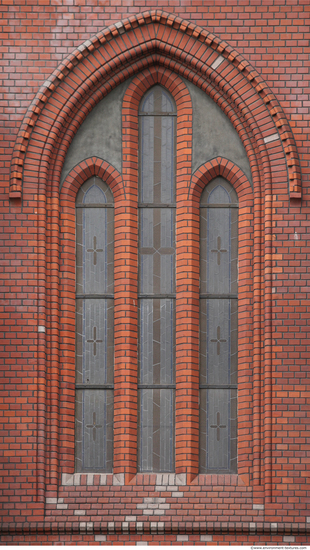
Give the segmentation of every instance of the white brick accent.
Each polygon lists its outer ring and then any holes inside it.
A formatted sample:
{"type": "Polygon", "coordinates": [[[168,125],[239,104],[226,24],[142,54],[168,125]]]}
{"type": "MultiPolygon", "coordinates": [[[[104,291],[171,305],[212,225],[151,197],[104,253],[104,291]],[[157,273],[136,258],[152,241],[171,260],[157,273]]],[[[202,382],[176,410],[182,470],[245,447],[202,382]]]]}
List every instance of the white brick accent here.
{"type": "Polygon", "coordinates": [[[277,132],[276,134],[270,135],[264,138],[265,145],[269,143],[277,140],[280,139],[279,135],[277,132]]]}
{"type": "Polygon", "coordinates": [[[126,516],[125,519],[126,522],[136,522],[137,517],[135,516],[126,516]]]}
{"type": "Polygon", "coordinates": [[[117,474],[113,475],[113,485],[124,485],[125,483],[124,474],[117,474]]]}
{"type": "Polygon", "coordinates": [[[46,504],[57,504],[57,498],[46,498],[46,504]]]}
{"type": "Polygon", "coordinates": [[[101,542],[102,541],[106,541],[106,535],[95,535],[95,541],[101,542]]]}
{"type": "Polygon", "coordinates": [[[224,57],[222,56],[218,56],[218,57],[213,63],[211,66],[211,67],[213,70],[217,69],[224,60],[224,57]]]}
{"type": "Polygon", "coordinates": [[[295,541],[295,536],[284,536],[283,538],[283,542],[288,543],[294,543],[295,541]]]}
{"type": "Polygon", "coordinates": [[[74,515],[81,516],[86,515],[86,510],[74,510],[74,515]]]}
{"type": "Polygon", "coordinates": [[[68,504],[60,503],[61,504],[57,504],[56,508],[59,509],[68,509],[68,504]]]}
{"type": "Polygon", "coordinates": [[[264,510],[264,505],[262,504],[253,504],[253,509],[256,510],[264,510]]]}
{"type": "Polygon", "coordinates": [[[87,485],[93,485],[94,483],[94,474],[92,473],[87,473],[87,485]]]}
{"type": "Polygon", "coordinates": [[[188,541],[189,539],[188,535],[177,535],[177,541],[188,541]]]}
{"type": "Polygon", "coordinates": [[[176,477],[176,485],[186,485],[186,474],[182,473],[184,474],[177,474],[176,477]]]}

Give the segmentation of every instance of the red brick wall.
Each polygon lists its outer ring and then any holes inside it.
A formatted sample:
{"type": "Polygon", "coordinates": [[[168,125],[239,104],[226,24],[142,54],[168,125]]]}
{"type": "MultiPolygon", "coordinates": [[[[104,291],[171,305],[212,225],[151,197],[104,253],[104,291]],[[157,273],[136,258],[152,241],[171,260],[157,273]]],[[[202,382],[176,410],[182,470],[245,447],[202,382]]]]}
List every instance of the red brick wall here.
{"type": "Polygon", "coordinates": [[[2,4],[2,37],[4,84],[2,102],[1,188],[3,236],[2,337],[3,377],[2,438],[3,485],[2,542],[101,542],[146,540],[150,542],[181,543],[303,543],[307,541],[309,486],[307,467],[309,463],[307,361],[309,357],[307,321],[308,256],[309,120],[309,6],[307,1],[228,1],[124,2],[78,2],[67,5],[40,1],[2,4]],[[136,412],[130,405],[135,389],[135,348],[130,339],[136,332],[135,232],[136,164],[134,141],[136,134],[134,111],[146,85],[141,76],[128,91],[123,109],[124,133],[123,174],[116,174],[111,167],[91,158],[69,174],[59,198],[57,185],[65,152],[78,126],[99,98],[128,76],[149,71],[147,79],[163,83],[175,97],[178,107],[179,194],[178,248],[186,253],[186,262],[178,264],[179,306],[177,337],[192,353],[188,365],[184,365],[180,348],[177,398],[177,477],[165,478],[134,473],[134,427],[136,412]],[[239,476],[197,476],[196,400],[197,392],[197,338],[195,334],[197,287],[194,270],[186,272],[197,256],[197,250],[185,249],[189,236],[197,247],[196,201],[203,186],[216,174],[223,174],[235,187],[241,200],[239,229],[241,297],[239,308],[239,476]],[[72,478],[74,446],[74,208],[75,191],[92,172],[101,175],[113,188],[116,201],[116,265],[120,276],[116,285],[116,314],[129,333],[116,335],[116,448],[115,476],[72,478]],[[221,107],[242,137],[252,166],[253,194],[234,165],[222,159],[209,163],[191,178],[188,154],[191,110],[179,77],[187,78],[206,91],[221,107]],[[159,26],[154,13],[146,18],[132,18],[122,29],[113,27],[109,34],[100,32],[112,24],[154,7],[192,22],[187,28],[181,21],[162,17],[159,26]],[[161,45],[141,53],[156,23],[161,45]],[[181,187],[187,179],[194,199],[190,210],[181,187]],[[118,44],[127,42],[128,50],[136,40],[136,57],[116,48],[118,44]],[[122,274],[129,261],[132,278],[125,289],[122,274]],[[219,54],[225,59],[217,75],[211,69],[219,54]],[[74,49],[97,34],[86,52],[74,49]],[[129,367],[133,373],[128,386],[123,381],[129,367]],[[132,235],[133,242],[122,242],[124,231],[132,235]],[[264,138],[277,133],[281,139],[264,142],[264,138]],[[111,74],[102,70],[109,56],[111,74]],[[185,279],[193,281],[186,290],[181,286],[185,279]],[[128,365],[121,357],[127,345],[128,365]],[[184,400],[192,417],[184,415],[184,400]],[[128,421],[128,437],[122,426],[128,421]],[[41,87],[48,78],[52,84],[41,87]]]}

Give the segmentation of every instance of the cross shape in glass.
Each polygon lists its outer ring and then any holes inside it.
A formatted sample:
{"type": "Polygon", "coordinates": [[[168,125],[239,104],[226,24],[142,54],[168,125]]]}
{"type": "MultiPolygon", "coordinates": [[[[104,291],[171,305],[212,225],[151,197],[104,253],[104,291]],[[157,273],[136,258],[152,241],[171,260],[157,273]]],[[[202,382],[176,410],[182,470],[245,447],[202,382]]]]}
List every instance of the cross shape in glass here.
{"type": "Polygon", "coordinates": [[[92,343],[94,347],[93,348],[93,355],[96,356],[96,344],[98,343],[102,343],[102,340],[97,340],[96,335],[97,328],[95,327],[93,327],[93,339],[91,339],[87,340],[88,343],[92,343]]]}
{"type": "Polygon", "coordinates": [[[93,248],[87,249],[87,252],[90,252],[94,254],[93,259],[93,264],[96,265],[97,263],[97,253],[99,252],[103,252],[103,249],[97,249],[97,239],[95,235],[93,238],[93,248]]]}
{"type": "Polygon", "coordinates": [[[225,339],[221,339],[221,329],[219,325],[217,328],[217,336],[215,339],[211,339],[211,342],[216,343],[217,343],[217,355],[220,355],[220,347],[221,343],[224,343],[228,341],[225,339]]]}
{"type": "Polygon", "coordinates": [[[211,252],[213,252],[217,253],[217,264],[220,265],[221,263],[221,253],[227,252],[227,249],[222,249],[221,246],[221,238],[219,235],[217,238],[217,249],[212,249],[211,252]]]}
{"type": "Polygon", "coordinates": [[[97,425],[96,422],[96,414],[94,411],[93,416],[93,424],[85,426],[88,428],[91,428],[93,432],[93,441],[96,441],[96,432],[97,428],[102,428],[102,425],[97,425]]]}
{"type": "Polygon", "coordinates": [[[220,412],[217,412],[217,424],[215,425],[211,425],[211,428],[216,429],[217,429],[217,441],[220,441],[220,430],[226,428],[226,425],[221,425],[220,422],[220,412]]]}

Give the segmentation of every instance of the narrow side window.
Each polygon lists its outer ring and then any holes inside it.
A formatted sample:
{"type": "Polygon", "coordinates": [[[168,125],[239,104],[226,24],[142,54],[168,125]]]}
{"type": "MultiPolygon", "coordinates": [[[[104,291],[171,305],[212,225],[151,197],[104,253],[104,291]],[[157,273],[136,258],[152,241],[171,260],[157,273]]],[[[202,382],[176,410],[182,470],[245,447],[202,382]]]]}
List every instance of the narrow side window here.
{"type": "Polygon", "coordinates": [[[238,338],[237,331],[238,325],[237,321],[238,285],[237,275],[238,247],[238,203],[237,196],[233,188],[224,178],[218,177],[211,182],[202,193],[200,205],[200,472],[205,473],[218,473],[222,472],[233,473],[237,471],[237,379],[238,357],[237,348],[238,338]]]}
{"type": "Polygon", "coordinates": [[[112,472],[113,462],[113,396],[114,374],[114,315],[113,311],[114,265],[114,213],[112,192],[104,182],[96,177],[92,177],[83,184],[76,198],[76,422],[75,467],[77,472],[89,471],[112,472]]]}

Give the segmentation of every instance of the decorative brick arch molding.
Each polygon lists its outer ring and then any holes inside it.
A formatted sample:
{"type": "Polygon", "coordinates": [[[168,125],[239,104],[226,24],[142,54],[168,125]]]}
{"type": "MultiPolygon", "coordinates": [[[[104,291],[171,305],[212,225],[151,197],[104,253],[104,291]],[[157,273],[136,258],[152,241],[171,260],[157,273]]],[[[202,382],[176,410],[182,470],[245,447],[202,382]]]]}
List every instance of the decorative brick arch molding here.
{"type": "MultiPolygon", "coordinates": [[[[38,474],[37,493],[39,500],[45,498],[46,490],[55,491],[59,482],[59,448],[61,444],[65,463],[72,455],[74,426],[69,423],[62,432],[69,444],[65,449],[59,427],[59,399],[65,401],[67,397],[58,395],[60,374],[59,367],[68,346],[72,355],[74,316],[72,304],[68,318],[62,317],[67,303],[59,301],[59,296],[74,292],[73,247],[73,204],[77,186],[92,175],[100,175],[113,188],[116,210],[124,208],[125,197],[131,211],[125,212],[134,219],[137,200],[137,156],[135,118],[143,90],[157,82],[167,87],[174,97],[181,114],[179,130],[180,162],[179,201],[191,199],[195,210],[200,189],[216,175],[223,175],[234,185],[246,208],[253,207],[253,290],[255,309],[253,321],[254,439],[252,454],[254,461],[253,482],[259,486],[264,481],[265,495],[270,496],[271,477],[270,462],[270,363],[265,361],[262,381],[261,340],[265,339],[265,358],[270,357],[271,243],[272,186],[278,186],[287,198],[301,198],[301,177],[295,141],[287,120],[275,97],[258,73],[230,46],[202,28],[160,11],[152,11],[136,16],[112,26],[88,40],[63,61],[41,88],[29,108],[18,134],[12,159],[10,187],[10,198],[28,200],[35,195],[37,202],[37,255],[39,282],[38,382],[40,395],[38,441],[38,474]],[[189,80],[212,98],[229,118],[240,136],[250,161],[253,183],[253,189],[240,169],[225,159],[214,159],[191,175],[190,143],[191,113],[190,99],[182,78],[189,80]],[[68,148],[79,127],[98,102],[117,86],[129,78],[133,78],[124,100],[123,115],[123,170],[121,175],[101,158],[86,159],[68,175],[60,191],[61,171],[68,148]],[[44,418],[49,398],[52,421],[44,418]],[[259,388],[264,382],[265,396],[260,397],[259,388]],[[260,415],[261,405],[265,406],[265,422],[260,415]],[[49,455],[49,467],[45,473],[45,457],[49,455]],[[262,456],[265,462],[265,472],[261,471],[262,456]],[[44,331],[48,323],[51,329],[49,335],[44,331]],[[259,437],[263,424],[264,442],[259,437]],[[51,358],[47,369],[46,357],[49,353],[51,358]]],[[[68,381],[67,390],[72,397],[75,386],[71,371],[61,371],[62,380],[68,381]]],[[[132,304],[133,295],[128,295],[128,316],[132,315],[135,323],[136,310],[132,304]]],[[[129,246],[128,261],[136,261],[133,250],[129,246]]],[[[129,439],[124,444],[133,452],[129,439]]],[[[178,265],[177,269],[184,274],[184,266],[178,265]]]]}
{"type": "MultiPolygon", "coordinates": [[[[135,16],[111,26],[85,42],[63,61],[41,88],[30,106],[22,124],[16,141],[11,164],[10,197],[17,198],[21,196],[23,186],[37,174],[39,165],[46,173],[57,143],[58,155],[66,150],[80,124],[97,102],[113,88],[132,75],[153,64],[160,64],[183,76],[207,92],[231,119],[244,143],[252,137],[256,158],[259,150],[263,163],[276,162],[281,172],[281,181],[286,180],[290,198],[301,198],[301,174],[294,137],[282,108],[264,80],[241,55],[226,43],[207,31],[174,15],[155,10],[135,16]],[[36,149],[43,153],[41,162],[34,152],[36,149]],[[60,140],[64,142],[62,148],[59,144],[60,140]]],[[[276,177],[272,183],[278,183],[276,177]]]]}

